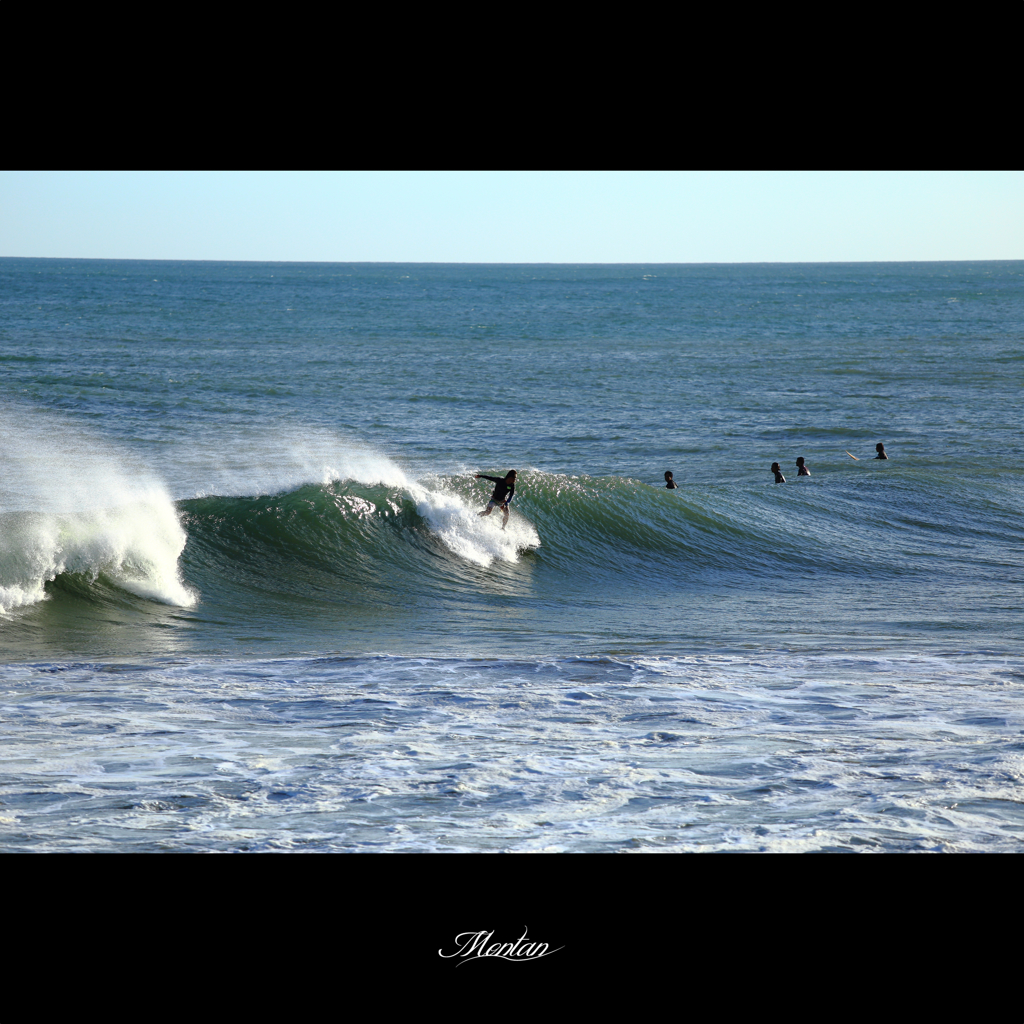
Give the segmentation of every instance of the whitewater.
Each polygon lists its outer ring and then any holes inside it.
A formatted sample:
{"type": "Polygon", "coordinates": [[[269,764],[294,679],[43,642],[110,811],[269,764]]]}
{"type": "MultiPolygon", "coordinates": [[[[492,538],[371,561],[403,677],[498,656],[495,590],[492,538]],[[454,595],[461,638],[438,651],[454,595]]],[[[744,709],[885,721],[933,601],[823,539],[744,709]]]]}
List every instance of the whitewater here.
{"type": "Polygon", "coordinates": [[[0,849],[42,851],[1015,851],[1024,836],[1024,628],[1024,454],[1015,413],[1024,379],[1024,263],[665,267],[521,267],[174,263],[0,259],[0,849]],[[481,517],[495,475],[519,471],[511,518],[481,517]],[[771,462],[780,461],[790,482],[774,485],[771,462]],[[796,479],[796,456],[806,457],[812,477],[796,479]]]}

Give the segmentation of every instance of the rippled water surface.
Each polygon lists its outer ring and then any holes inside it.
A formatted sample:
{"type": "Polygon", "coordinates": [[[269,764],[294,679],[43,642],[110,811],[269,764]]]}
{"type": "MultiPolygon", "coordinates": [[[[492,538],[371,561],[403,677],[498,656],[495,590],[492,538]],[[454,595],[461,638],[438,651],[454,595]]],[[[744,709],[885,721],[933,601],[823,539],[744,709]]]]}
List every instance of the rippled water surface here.
{"type": "Polygon", "coordinates": [[[1020,846],[1024,463],[1018,410],[1024,381],[1024,263],[621,267],[241,264],[0,259],[0,843],[3,849],[656,850],[1012,850],[1020,846]],[[500,474],[520,472],[508,527],[477,516],[491,490],[475,473],[500,474]],[[812,477],[797,479],[795,457],[805,457],[812,477]],[[771,482],[777,460],[789,482],[771,482]]]}

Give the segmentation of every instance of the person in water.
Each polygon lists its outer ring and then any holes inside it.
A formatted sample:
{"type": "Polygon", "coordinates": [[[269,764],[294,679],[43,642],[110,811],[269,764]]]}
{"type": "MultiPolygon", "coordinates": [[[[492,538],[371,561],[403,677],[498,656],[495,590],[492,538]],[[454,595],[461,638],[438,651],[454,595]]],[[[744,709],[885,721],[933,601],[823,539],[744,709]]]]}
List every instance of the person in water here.
{"type": "Polygon", "coordinates": [[[671,489],[677,489],[678,485],[674,482],[673,475],[671,471],[666,471],[664,474],[664,478],[666,482],[666,488],[671,489]]]}
{"type": "Polygon", "coordinates": [[[515,483],[517,475],[516,470],[510,470],[504,478],[490,476],[483,474],[476,474],[477,479],[483,478],[496,483],[492,495],[485,510],[477,514],[481,516],[489,516],[496,505],[501,507],[504,515],[502,530],[506,528],[509,517],[509,505],[515,493],[515,483]]]}
{"type": "Polygon", "coordinates": [[[874,457],[877,459],[886,460],[889,458],[885,452],[883,443],[880,442],[875,445],[878,454],[874,457]]]}
{"type": "Polygon", "coordinates": [[[798,476],[809,476],[811,475],[805,464],[805,460],[803,456],[796,459],[796,464],[798,468],[798,476]]]}
{"type": "Polygon", "coordinates": [[[773,462],[771,466],[771,470],[774,474],[775,478],[775,483],[785,483],[786,481],[782,473],[778,462],[773,462]]]}

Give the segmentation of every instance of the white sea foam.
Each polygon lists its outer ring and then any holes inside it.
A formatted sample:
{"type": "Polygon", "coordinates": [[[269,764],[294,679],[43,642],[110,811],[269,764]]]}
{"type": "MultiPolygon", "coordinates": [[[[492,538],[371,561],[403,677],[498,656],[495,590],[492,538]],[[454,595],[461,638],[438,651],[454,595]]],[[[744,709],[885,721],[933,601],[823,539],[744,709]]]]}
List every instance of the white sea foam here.
{"type": "Polygon", "coordinates": [[[31,411],[0,408],[0,614],[45,599],[45,584],[63,573],[81,573],[95,580],[101,573],[119,586],[146,598],[181,606],[194,605],[195,597],[182,583],[177,562],[187,539],[170,496],[161,481],[125,454],[60,418],[31,411]]]}
{"type": "Polygon", "coordinates": [[[1024,835],[1020,801],[1023,668],[1019,657],[761,653],[754,655],[490,660],[379,656],[272,660],[178,659],[120,667],[116,699],[96,700],[97,692],[114,692],[103,664],[0,666],[0,710],[9,758],[22,767],[5,798],[16,827],[0,833],[0,850],[294,849],[426,851],[484,850],[576,852],[742,850],[1018,850],[1024,835]]]}
{"type": "Polygon", "coordinates": [[[504,530],[501,525],[503,516],[500,509],[494,509],[489,516],[483,517],[459,495],[442,487],[434,489],[412,483],[408,488],[410,495],[416,503],[419,514],[427,521],[431,528],[454,554],[485,567],[496,560],[515,562],[520,552],[540,546],[540,539],[534,526],[521,515],[513,511],[504,530]]]}

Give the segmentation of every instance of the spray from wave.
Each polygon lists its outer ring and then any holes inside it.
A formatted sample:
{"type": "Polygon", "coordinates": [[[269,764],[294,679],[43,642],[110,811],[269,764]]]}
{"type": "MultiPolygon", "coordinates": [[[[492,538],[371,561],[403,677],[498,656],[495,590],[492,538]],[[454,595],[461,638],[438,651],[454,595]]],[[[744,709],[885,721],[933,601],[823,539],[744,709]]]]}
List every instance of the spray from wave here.
{"type": "Polygon", "coordinates": [[[405,487],[410,480],[405,472],[389,458],[370,448],[321,428],[269,422],[255,430],[247,426],[224,427],[189,442],[188,446],[167,449],[169,460],[158,468],[178,496],[201,497],[251,497],[288,493],[308,484],[325,486],[338,481],[350,480],[371,486],[405,487]]]}
{"type": "Polygon", "coordinates": [[[0,615],[46,599],[46,584],[68,574],[94,582],[101,579],[140,597],[172,605],[191,606],[197,599],[181,581],[178,560],[187,541],[172,500],[163,483],[141,466],[133,465],[130,457],[59,417],[22,409],[0,408],[0,615]]]}

